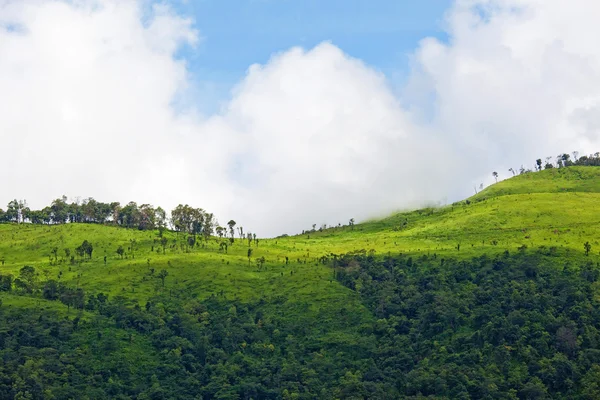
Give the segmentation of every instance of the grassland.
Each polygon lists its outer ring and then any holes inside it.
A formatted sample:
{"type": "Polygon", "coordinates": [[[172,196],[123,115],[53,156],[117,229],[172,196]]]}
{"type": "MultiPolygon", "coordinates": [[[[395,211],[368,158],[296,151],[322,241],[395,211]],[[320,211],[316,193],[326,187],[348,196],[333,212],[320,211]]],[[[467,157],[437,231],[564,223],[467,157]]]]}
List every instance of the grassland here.
{"type": "Polygon", "coordinates": [[[600,251],[600,167],[570,167],[520,175],[493,185],[466,201],[439,208],[431,208],[396,214],[385,219],[284,238],[260,240],[258,246],[252,244],[253,252],[250,261],[247,256],[248,241],[236,239],[226,254],[219,252],[218,239],[212,239],[188,251],[180,246],[186,238],[173,232],[167,233],[169,244],[164,255],[156,233],[89,224],[68,224],[56,226],[0,224],[0,257],[6,261],[1,271],[16,274],[23,265],[32,265],[47,278],[60,280],[93,292],[104,292],[112,296],[121,295],[141,303],[158,291],[184,292],[202,298],[215,294],[238,300],[284,297],[290,302],[309,303],[311,308],[334,304],[358,304],[349,291],[332,281],[331,270],[317,261],[322,256],[359,250],[374,251],[379,254],[436,254],[443,257],[464,258],[516,249],[523,246],[555,248],[571,258],[583,256],[583,243],[590,241],[593,253],[600,251]],[[93,259],[72,265],[65,259],[64,248],[72,250],[86,239],[94,245],[93,259]],[[168,271],[164,289],[154,274],[163,269],[168,271]],[[255,260],[264,256],[266,261],[264,270],[258,270],[255,260]],[[119,245],[127,250],[124,258],[119,257],[115,251],[119,245]],[[53,260],[52,250],[58,247],[58,261],[53,260]],[[137,242],[131,252],[131,240],[137,242]]]}

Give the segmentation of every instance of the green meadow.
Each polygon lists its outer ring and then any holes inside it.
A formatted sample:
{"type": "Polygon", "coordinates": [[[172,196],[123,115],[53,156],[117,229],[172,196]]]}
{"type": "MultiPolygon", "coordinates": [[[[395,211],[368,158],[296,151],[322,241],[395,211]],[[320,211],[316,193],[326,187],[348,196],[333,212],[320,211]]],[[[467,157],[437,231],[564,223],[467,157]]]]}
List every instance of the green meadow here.
{"type": "Polygon", "coordinates": [[[257,245],[238,238],[225,252],[219,251],[219,240],[199,241],[193,249],[182,247],[186,235],[172,232],[166,233],[169,243],[164,255],[156,232],[91,224],[33,225],[0,224],[0,255],[5,261],[2,271],[16,274],[23,265],[33,265],[46,277],[82,287],[89,291],[120,295],[141,302],[160,291],[186,292],[201,297],[223,293],[227,298],[243,300],[284,295],[292,301],[308,301],[313,306],[323,303],[352,301],[350,293],[332,282],[332,269],[318,262],[319,257],[361,250],[373,251],[377,254],[438,254],[445,257],[467,258],[483,254],[495,254],[525,246],[529,248],[555,248],[572,257],[582,257],[585,241],[591,242],[595,251],[600,251],[600,167],[570,167],[520,175],[491,186],[471,198],[452,205],[395,214],[382,220],[306,233],[301,235],[275,239],[261,239],[257,245]],[[65,256],[64,249],[72,250],[86,240],[94,245],[93,259],[70,265],[65,256]],[[162,268],[169,272],[164,288],[155,276],[162,268]],[[264,269],[258,270],[256,259],[265,257],[264,269]],[[123,258],[116,253],[118,245],[127,249],[123,258]],[[53,261],[52,248],[58,248],[58,261],[53,261]],[[252,249],[251,258],[247,257],[248,248],[252,249]]]}

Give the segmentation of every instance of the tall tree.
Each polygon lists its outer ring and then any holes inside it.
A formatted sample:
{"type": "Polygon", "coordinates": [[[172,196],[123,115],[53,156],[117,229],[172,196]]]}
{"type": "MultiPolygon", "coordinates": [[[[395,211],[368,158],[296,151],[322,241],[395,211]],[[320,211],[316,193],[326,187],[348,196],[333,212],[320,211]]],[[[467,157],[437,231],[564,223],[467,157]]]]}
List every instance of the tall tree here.
{"type": "Polygon", "coordinates": [[[111,213],[110,217],[112,221],[112,223],[117,224],[119,223],[120,217],[121,206],[119,202],[111,202],[109,206],[111,211],[111,213]]]}
{"type": "Polygon", "coordinates": [[[144,230],[153,230],[156,225],[156,210],[149,204],[142,204],[139,208],[140,214],[139,229],[144,230]]]}
{"type": "Polygon", "coordinates": [[[202,234],[206,243],[214,233],[214,228],[215,222],[213,213],[205,213],[204,216],[204,224],[202,232],[202,234]]]}
{"type": "MultiPolygon", "coordinates": [[[[229,226],[231,238],[232,240],[234,237],[234,228],[236,224],[237,223],[233,220],[231,220],[226,224],[229,226]]],[[[233,243],[233,240],[232,241],[233,243]]]]}
{"type": "Polygon", "coordinates": [[[8,203],[7,209],[5,214],[8,221],[13,222],[19,223],[24,222],[25,218],[29,211],[26,200],[17,200],[15,199],[8,203]]]}
{"type": "Polygon", "coordinates": [[[164,209],[159,206],[155,210],[155,214],[154,219],[156,227],[159,231],[159,232],[162,236],[162,232],[166,229],[166,213],[164,209]]]}
{"type": "Polygon", "coordinates": [[[67,197],[63,195],[61,198],[54,200],[51,204],[50,208],[51,214],[51,218],[53,223],[60,224],[65,223],[68,218],[69,214],[69,206],[67,203],[67,197]]]}
{"type": "Polygon", "coordinates": [[[34,267],[30,266],[25,266],[20,269],[19,274],[19,278],[22,283],[24,283],[24,287],[27,292],[31,293],[35,289],[38,275],[34,267]]]}

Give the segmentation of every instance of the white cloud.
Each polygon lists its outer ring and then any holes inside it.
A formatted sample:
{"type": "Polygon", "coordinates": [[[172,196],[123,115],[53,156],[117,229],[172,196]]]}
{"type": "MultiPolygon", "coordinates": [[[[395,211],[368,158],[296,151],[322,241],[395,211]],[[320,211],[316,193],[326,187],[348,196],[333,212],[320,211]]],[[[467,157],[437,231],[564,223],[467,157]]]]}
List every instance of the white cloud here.
{"type": "Polygon", "coordinates": [[[416,90],[435,94],[433,128],[453,137],[466,146],[466,154],[477,160],[476,166],[486,168],[518,166],[522,162],[533,163],[533,158],[574,150],[596,151],[598,140],[574,126],[573,119],[581,121],[581,108],[589,110],[600,101],[600,52],[593,39],[600,31],[595,21],[600,17],[600,3],[589,0],[574,1],[567,4],[559,0],[460,0],[449,13],[447,21],[450,44],[446,45],[430,39],[423,42],[415,55],[416,72],[411,93],[416,90]]]}
{"type": "Polygon", "coordinates": [[[0,137],[3,149],[0,161],[0,205],[15,197],[26,198],[36,208],[63,194],[89,196],[102,200],[150,202],[170,208],[182,201],[214,211],[223,220],[233,218],[248,229],[269,235],[298,231],[313,224],[346,222],[351,216],[359,219],[401,208],[469,194],[474,182],[491,181],[491,170],[503,172],[522,163],[566,150],[597,151],[600,114],[600,51],[595,44],[600,6],[591,0],[566,3],[559,0],[460,0],[447,15],[449,45],[427,38],[414,53],[411,80],[399,99],[394,95],[385,77],[359,60],[350,57],[328,42],[307,51],[297,47],[273,56],[267,64],[251,66],[220,113],[205,118],[196,113],[185,91],[191,80],[184,62],[174,57],[181,44],[196,44],[200,37],[190,20],[177,15],[164,5],[154,6],[148,14],[142,3],[111,0],[51,1],[0,1],[0,137]]]}
{"type": "MultiPolygon", "coordinates": [[[[178,148],[177,134],[183,129],[169,105],[186,84],[186,69],[184,63],[172,59],[176,43],[195,42],[197,36],[188,21],[172,14],[163,7],[155,7],[149,20],[142,23],[142,8],[134,2],[101,1],[77,2],[73,5],[60,1],[10,1],[2,3],[0,25],[19,24],[20,30],[0,30],[0,117],[0,132],[4,150],[0,165],[3,184],[2,201],[15,196],[27,198],[33,205],[38,207],[63,194],[90,196],[108,200],[112,198],[144,200],[143,193],[131,190],[140,179],[153,180],[148,175],[151,169],[163,165],[162,171],[170,171],[170,150],[178,148]]],[[[158,191],[158,182],[153,182],[152,190],[158,191]]]]}

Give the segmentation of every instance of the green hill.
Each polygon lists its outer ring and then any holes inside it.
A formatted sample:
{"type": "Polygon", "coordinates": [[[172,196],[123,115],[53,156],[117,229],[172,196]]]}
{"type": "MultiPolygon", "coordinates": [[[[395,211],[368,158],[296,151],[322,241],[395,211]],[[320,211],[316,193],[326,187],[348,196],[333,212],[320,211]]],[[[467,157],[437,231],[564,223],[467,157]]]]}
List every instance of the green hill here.
{"type": "Polygon", "coordinates": [[[0,224],[0,353],[5,363],[0,369],[0,398],[232,398],[522,398],[599,398],[600,328],[598,277],[600,223],[600,167],[569,167],[519,175],[493,185],[465,201],[452,205],[395,214],[385,219],[256,242],[238,239],[225,250],[215,237],[189,244],[185,234],[167,231],[164,249],[158,231],[143,231],[99,224],[0,224]],[[84,240],[94,245],[91,257],[75,253],[84,240]]]}
{"type": "Polygon", "coordinates": [[[472,201],[478,201],[489,198],[507,195],[538,193],[554,193],[577,192],[597,193],[600,192],[600,168],[596,167],[588,167],[575,166],[566,168],[555,168],[543,170],[538,173],[529,173],[518,175],[513,178],[498,183],[487,188],[471,198],[472,201]]]}

